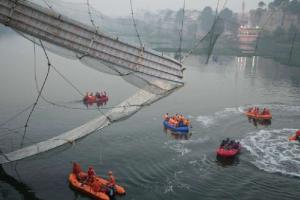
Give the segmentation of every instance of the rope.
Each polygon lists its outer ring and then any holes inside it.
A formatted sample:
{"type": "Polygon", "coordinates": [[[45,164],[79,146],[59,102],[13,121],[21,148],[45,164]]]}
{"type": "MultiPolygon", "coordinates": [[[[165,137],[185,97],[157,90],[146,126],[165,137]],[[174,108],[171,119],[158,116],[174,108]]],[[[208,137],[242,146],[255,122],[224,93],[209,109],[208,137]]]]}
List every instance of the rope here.
{"type": "MultiPolygon", "coordinates": [[[[41,94],[41,98],[47,103],[54,106],[63,108],[67,109],[78,110],[90,110],[95,111],[95,110],[99,111],[100,108],[99,107],[94,109],[90,109],[78,107],[73,107],[61,104],[59,104],[55,102],[48,100],[45,96],[41,94]]],[[[39,91],[40,91],[38,84],[37,77],[37,72],[36,74],[37,69],[36,60],[36,51],[35,42],[33,42],[34,46],[34,75],[36,90],[39,91]]],[[[54,67],[51,63],[51,67],[54,69],[56,69],[55,71],[60,75],[72,86],[74,86],[73,88],[77,90],[80,95],[81,93],[74,85],[55,68],[54,67]]],[[[118,108],[122,108],[125,106],[112,106],[110,107],[103,107],[100,109],[109,109],[118,108]]],[[[130,105],[128,106],[125,107],[132,107],[141,106],[139,105],[130,105]]],[[[131,71],[130,73],[132,73],[131,71]]]]}
{"type": "Polygon", "coordinates": [[[289,54],[289,58],[288,62],[290,65],[290,63],[292,56],[294,48],[294,44],[297,36],[297,32],[295,32],[294,35],[292,42],[292,44],[289,54]]]}
{"type": "Polygon", "coordinates": [[[3,154],[3,152],[0,147],[0,153],[6,160],[10,162],[11,161],[7,156],[4,152],[3,154]]]}
{"type": "MultiPolygon", "coordinates": [[[[211,28],[206,35],[202,37],[194,47],[190,49],[190,51],[182,58],[181,63],[183,63],[185,59],[189,57],[200,45],[203,41],[204,40],[208,37],[211,36],[210,39],[210,47],[212,43],[212,34],[214,30],[215,25],[218,19],[219,18],[220,18],[218,14],[217,13],[219,5],[219,1],[221,0],[218,0],[216,8],[216,16],[213,24],[211,28]]],[[[222,11],[224,9],[225,9],[226,4],[227,6],[228,0],[226,0],[223,5],[222,11]]],[[[212,52],[212,50],[216,41],[216,39],[213,43],[212,48],[210,48],[210,52],[212,52]]],[[[209,59],[209,56],[208,57],[209,59]]]]}
{"type": "Polygon", "coordinates": [[[4,126],[6,124],[11,121],[15,119],[20,115],[32,107],[34,104],[32,104],[26,107],[22,110],[14,115],[4,122],[0,124],[0,127],[4,126]]]}
{"type": "Polygon", "coordinates": [[[47,74],[46,75],[41,88],[39,91],[38,95],[30,112],[27,119],[25,124],[24,127],[25,127],[21,143],[21,147],[23,147],[23,144],[27,129],[29,121],[35,109],[35,107],[36,107],[43,90],[47,80],[50,72],[51,64],[48,56],[43,44],[41,40],[40,39],[40,43],[42,47],[45,54],[46,58],[48,62],[47,74]]]}
{"type": "Polygon", "coordinates": [[[94,22],[93,17],[91,12],[89,0],[86,1],[86,2],[88,10],[88,14],[90,18],[90,21],[93,26],[94,27],[95,27],[97,33],[97,29],[98,29],[94,22]]]}
{"type": "Polygon", "coordinates": [[[42,0],[50,9],[54,11],[53,7],[45,0],[42,0]]]}
{"type": "Polygon", "coordinates": [[[141,37],[138,31],[136,23],[134,16],[132,2],[132,0],[130,0],[130,4],[131,12],[132,20],[134,27],[136,33],[141,47],[143,50],[144,46],[142,42],[141,37]]]}
{"type": "Polygon", "coordinates": [[[179,62],[182,63],[181,61],[182,59],[182,47],[183,31],[184,18],[185,14],[185,0],[184,0],[183,5],[183,11],[181,24],[181,28],[179,34],[180,39],[178,53],[179,51],[179,62]]]}
{"type": "Polygon", "coordinates": [[[3,134],[0,135],[0,137],[3,137],[11,134],[18,133],[19,135],[19,131],[16,131],[25,127],[23,125],[22,127],[18,127],[13,129],[7,128],[1,128],[7,131],[7,133],[3,134]]]}
{"type": "MultiPolygon", "coordinates": [[[[67,82],[80,96],[84,96],[84,94],[65,76],[53,65],[51,63],[51,68],[53,68],[55,72],[61,76],[61,78],[67,82]]],[[[37,82],[36,63],[36,49],[35,42],[33,42],[34,46],[34,72],[35,70],[34,76],[36,84],[36,87],[39,92],[39,88],[37,82]]],[[[43,96],[42,94],[41,96],[43,96]]]]}

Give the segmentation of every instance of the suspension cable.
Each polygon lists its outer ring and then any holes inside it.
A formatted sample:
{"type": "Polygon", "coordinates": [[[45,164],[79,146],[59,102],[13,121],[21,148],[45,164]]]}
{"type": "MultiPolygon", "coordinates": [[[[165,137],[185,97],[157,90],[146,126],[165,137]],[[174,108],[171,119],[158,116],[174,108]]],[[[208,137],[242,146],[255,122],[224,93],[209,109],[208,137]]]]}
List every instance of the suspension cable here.
{"type": "Polygon", "coordinates": [[[134,27],[136,33],[141,47],[143,50],[144,46],[142,42],[141,37],[138,31],[136,21],[135,21],[133,9],[132,0],[130,0],[130,4],[131,12],[132,20],[134,27]]]}
{"type": "Polygon", "coordinates": [[[185,15],[185,0],[184,0],[183,4],[182,17],[181,24],[181,28],[179,34],[180,39],[178,52],[179,54],[179,62],[182,63],[181,60],[182,62],[182,48],[183,32],[184,19],[185,15]]]}
{"type": "MultiPolygon", "coordinates": [[[[190,49],[186,55],[182,58],[181,62],[185,62],[183,61],[187,58],[200,46],[204,39],[205,39],[209,36],[211,35],[214,30],[214,27],[217,20],[219,16],[220,15],[217,15],[218,8],[219,6],[219,1],[221,0],[218,0],[216,8],[216,16],[214,22],[214,23],[211,28],[206,35],[201,38],[195,45],[194,47],[190,49]]],[[[225,9],[226,4],[227,6],[228,0],[226,0],[223,5],[222,10],[225,9]]]]}
{"type": "Polygon", "coordinates": [[[97,33],[97,29],[98,29],[96,25],[95,24],[92,14],[89,1],[90,0],[86,0],[88,10],[89,18],[90,16],[90,21],[93,26],[96,30],[97,33]]]}
{"type": "Polygon", "coordinates": [[[48,62],[47,73],[44,80],[41,88],[38,93],[38,95],[29,114],[25,124],[24,127],[24,131],[21,143],[21,147],[23,147],[23,145],[24,139],[26,134],[29,121],[38,103],[38,102],[43,90],[49,75],[51,66],[50,60],[43,44],[41,40],[40,39],[40,43],[43,49],[45,55],[48,62]]]}
{"type": "Polygon", "coordinates": [[[35,104],[32,104],[26,107],[22,110],[11,117],[7,120],[0,124],[0,127],[2,127],[9,122],[15,119],[21,115],[23,113],[29,109],[33,107],[32,106],[35,104]]]}
{"type": "Polygon", "coordinates": [[[54,11],[53,7],[49,4],[47,0],[42,0],[50,9],[54,11]]]}

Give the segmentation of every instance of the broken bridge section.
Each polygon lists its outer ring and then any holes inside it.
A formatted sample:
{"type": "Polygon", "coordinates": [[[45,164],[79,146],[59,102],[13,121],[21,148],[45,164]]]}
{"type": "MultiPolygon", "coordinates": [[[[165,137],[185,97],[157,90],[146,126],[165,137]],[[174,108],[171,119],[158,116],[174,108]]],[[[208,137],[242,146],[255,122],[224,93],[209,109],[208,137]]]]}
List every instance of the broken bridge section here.
{"type": "MultiPolygon", "coordinates": [[[[98,31],[91,27],[64,16],[52,10],[33,3],[29,1],[21,0],[0,0],[0,23],[4,24],[19,32],[32,36],[52,45],[60,47],[66,50],[76,58],[81,60],[86,64],[100,71],[121,76],[134,76],[139,79],[131,82],[130,78],[124,79],[143,89],[145,85],[154,83],[158,80],[170,81],[173,84],[182,84],[183,73],[181,64],[172,58],[164,56],[157,52],[125,43],[98,31]],[[144,80],[148,83],[138,84],[144,80]],[[100,63],[105,64],[100,66],[100,63]]],[[[164,88],[167,90],[171,88],[164,88]]]]}
{"type": "Polygon", "coordinates": [[[68,143],[72,143],[77,140],[120,120],[126,119],[141,109],[144,105],[149,105],[158,100],[168,95],[183,85],[183,68],[181,64],[175,60],[143,47],[139,47],[120,41],[116,38],[111,37],[100,32],[91,27],[66,17],[49,9],[42,7],[29,1],[21,0],[0,0],[0,23],[4,24],[12,28],[26,38],[53,51],[62,56],[70,58],[78,59],[85,64],[99,71],[119,76],[130,83],[140,88],[138,92],[107,112],[106,114],[88,122],[78,127],[57,136],[35,144],[10,152],[0,154],[0,164],[11,162],[26,158],[55,148],[68,143]]]}

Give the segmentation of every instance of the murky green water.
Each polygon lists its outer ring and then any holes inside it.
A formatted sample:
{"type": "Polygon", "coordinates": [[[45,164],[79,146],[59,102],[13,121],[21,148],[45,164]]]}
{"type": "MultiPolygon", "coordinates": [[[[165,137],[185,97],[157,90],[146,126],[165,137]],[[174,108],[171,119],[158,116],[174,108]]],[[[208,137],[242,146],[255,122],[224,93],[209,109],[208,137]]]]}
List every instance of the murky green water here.
{"type": "MultiPolygon", "coordinates": [[[[77,161],[85,168],[92,164],[98,174],[105,176],[108,170],[113,170],[119,183],[127,189],[127,195],[119,199],[242,199],[297,199],[300,194],[299,186],[300,168],[300,145],[295,143],[290,143],[286,140],[300,125],[300,68],[284,66],[262,58],[245,58],[223,57],[207,65],[202,64],[201,58],[194,56],[186,60],[185,87],[139,112],[125,121],[116,123],[83,139],[55,150],[14,163],[3,165],[4,169],[13,179],[0,175],[0,199],[76,199],[88,199],[69,188],[67,180],[72,161],[77,161]],[[165,112],[174,113],[182,113],[190,118],[193,126],[191,136],[181,137],[164,132],[162,125],[162,116],[165,112]],[[231,137],[242,141],[243,146],[242,153],[231,163],[218,162],[214,152],[224,137],[231,137]],[[254,125],[240,112],[250,106],[254,105],[270,108],[273,114],[272,124],[268,126],[254,125]]],[[[0,122],[4,122],[16,113],[32,103],[36,95],[33,66],[33,45],[19,36],[0,37],[1,66],[0,81],[0,122]]],[[[46,86],[44,94],[50,100],[81,109],[72,110],[56,107],[41,101],[29,124],[29,128],[25,141],[25,145],[52,137],[70,129],[76,127],[101,114],[96,109],[88,111],[80,101],[81,97],[53,71],[46,86]]],[[[119,78],[97,72],[76,61],[72,61],[50,54],[51,62],[82,91],[106,90],[109,94],[110,99],[107,106],[114,106],[138,90],[119,78]]],[[[16,134],[1,129],[0,148],[6,152],[19,147],[22,136],[22,128],[16,134]]],[[[38,79],[40,84],[46,71],[46,61],[40,49],[37,54],[38,79]]],[[[4,126],[12,129],[24,126],[25,114],[4,126]]]]}

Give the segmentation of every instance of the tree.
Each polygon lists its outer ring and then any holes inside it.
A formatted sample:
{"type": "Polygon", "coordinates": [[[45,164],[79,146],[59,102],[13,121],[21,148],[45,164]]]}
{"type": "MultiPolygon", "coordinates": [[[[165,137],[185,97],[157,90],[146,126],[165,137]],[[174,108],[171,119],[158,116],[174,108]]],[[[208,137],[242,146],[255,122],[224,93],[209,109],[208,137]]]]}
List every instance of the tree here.
{"type": "Polygon", "coordinates": [[[258,7],[262,9],[264,8],[266,4],[262,1],[261,0],[258,4],[258,7]]]}
{"type": "Polygon", "coordinates": [[[284,7],[285,6],[289,3],[289,0],[274,0],[273,2],[269,3],[269,8],[273,10],[284,7]]]}
{"type": "Polygon", "coordinates": [[[210,30],[210,29],[213,24],[215,17],[213,13],[213,11],[211,7],[205,7],[201,13],[200,17],[199,15],[200,22],[200,26],[202,30],[206,32],[210,30]]]}
{"type": "Polygon", "coordinates": [[[282,41],[283,40],[286,33],[284,29],[283,28],[279,26],[279,27],[276,28],[273,32],[273,38],[276,38],[277,41],[282,41]]]}

